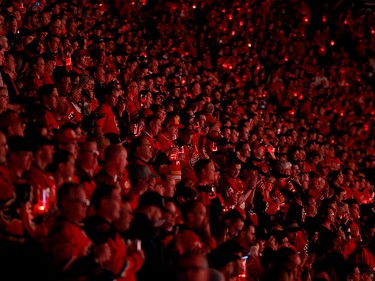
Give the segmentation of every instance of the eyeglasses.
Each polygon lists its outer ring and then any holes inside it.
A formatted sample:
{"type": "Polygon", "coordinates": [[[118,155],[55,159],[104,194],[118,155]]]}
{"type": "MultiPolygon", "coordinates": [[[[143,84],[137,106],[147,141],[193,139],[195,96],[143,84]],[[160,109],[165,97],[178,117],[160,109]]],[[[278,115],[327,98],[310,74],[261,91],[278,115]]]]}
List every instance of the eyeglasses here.
{"type": "Polygon", "coordinates": [[[90,206],[90,201],[87,199],[74,198],[69,200],[70,201],[81,204],[82,205],[87,207],[90,206]]]}
{"type": "Polygon", "coordinates": [[[98,156],[99,155],[99,151],[95,150],[81,150],[81,152],[85,152],[95,155],[93,156],[98,156]]]}

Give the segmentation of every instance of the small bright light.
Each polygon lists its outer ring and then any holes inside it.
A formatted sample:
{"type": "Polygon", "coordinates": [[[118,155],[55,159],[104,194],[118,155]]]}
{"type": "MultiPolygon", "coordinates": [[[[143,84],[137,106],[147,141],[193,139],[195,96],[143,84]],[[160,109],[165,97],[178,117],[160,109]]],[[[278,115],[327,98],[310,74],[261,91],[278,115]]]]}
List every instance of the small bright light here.
{"type": "Polygon", "coordinates": [[[250,42],[248,45],[249,49],[252,45],[250,42]]]}

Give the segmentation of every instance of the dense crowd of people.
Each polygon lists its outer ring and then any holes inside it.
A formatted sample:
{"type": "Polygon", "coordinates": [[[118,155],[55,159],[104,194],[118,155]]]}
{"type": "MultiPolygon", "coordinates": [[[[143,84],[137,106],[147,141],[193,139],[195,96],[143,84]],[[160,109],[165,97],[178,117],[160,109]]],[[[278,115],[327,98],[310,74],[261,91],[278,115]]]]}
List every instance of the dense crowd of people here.
{"type": "Polygon", "coordinates": [[[139,280],[309,281],[373,280],[375,267],[375,108],[374,104],[375,40],[375,11],[358,6],[359,1],[259,0],[158,0],[57,0],[1,0],[0,18],[0,256],[1,280],[139,280]]]}

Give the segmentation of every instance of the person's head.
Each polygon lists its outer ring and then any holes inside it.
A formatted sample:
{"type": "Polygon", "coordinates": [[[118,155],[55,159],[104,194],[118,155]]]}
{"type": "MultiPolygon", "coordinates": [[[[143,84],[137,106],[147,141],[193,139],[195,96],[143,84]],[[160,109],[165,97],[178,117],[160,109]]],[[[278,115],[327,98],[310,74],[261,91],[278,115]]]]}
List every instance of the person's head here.
{"type": "Polygon", "coordinates": [[[323,219],[323,223],[333,224],[335,221],[335,213],[333,209],[329,207],[328,207],[323,210],[323,214],[322,219],[323,219]]]}
{"type": "Polygon", "coordinates": [[[4,87],[0,87],[0,113],[6,111],[8,109],[9,99],[8,89],[4,87]]]}
{"type": "Polygon", "coordinates": [[[120,218],[122,197],[121,199],[121,189],[118,185],[114,184],[115,185],[98,185],[94,191],[91,198],[91,203],[93,207],[97,214],[109,222],[113,223],[112,222],[120,218]]]}
{"type": "Polygon", "coordinates": [[[85,169],[90,171],[96,168],[98,164],[98,159],[99,153],[96,141],[93,139],[91,139],[81,144],[78,153],[77,161],[80,166],[85,169]]]}
{"type": "Polygon", "coordinates": [[[235,239],[239,234],[243,228],[245,223],[244,219],[241,213],[237,210],[233,209],[224,214],[222,219],[226,228],[228,229],[228,234],[230,238],[231,239],[235,239]]]}
{"type": "Polygon", "coordinates": [[[178,114],[177,113],[172,111],[173,112],[168,112],[165,119],[163,123],[163,128],[162,130],[164,134],[173,139],[176,137],[177,137],[178,132],[178,128],[181,127],[180,123],[180,119],[178,114]]]}
{"type": "Polygon", "coordinates": [[[89,62],[89,58],[90,58],[88,53],[87,53],[81,49],[78,49],[74,51],[72,55],[72,60],[73,64],[81,68],[85,68],[87,67],[89,62]]]}
{"type": "Polygon", "coordinates": [[[62,216],[72,221],[77,223],[82,221],[86,217],[87,209],[90,203],[86,195],[84,187],[78,184],[72,183],[64,183],[58,190],[56,195],[58,208],[62,216]]]}
{"type": "Polygon", "coordinates": [[[63,70],[58,67],[56,67],[53,73],[57,88],[60,95],[67,96],[70,92],[72,87],[71,76],[69,73],[65,73],[62,71],[65,71],[63,70]],[[61,73],[59,72],[63,72],[64,73],[61,73]]]}
{"type": "Polygon", "coordinates": [[[58,53],[59,49],[61,45],[61,42],[59,36],[53,35],[49,35],[51,36],[46,36],[45,40],[46,44],[47,47],[50,52],[55,54],[58,53]]]}
{"type": "Polygon", "coordinates": [[[227,173],[228,176],[234,179],[236,179],[239,175],[241,171],[241,161],[237,158],[235,158],[230,161],[226,161],[228,162],[227,165],[228,169],[226,173],[227,173]]]}
{"type": "Polygon", "coordinates": [[[280,175],[285,176],[290,176],[291,174],[291,170],[292,164],[290,162],[283,160],[279,160],[276,165],[275,169],[280,175]]]}
{"type": "Polygon", "coordinates": [[[59,95],[58,94],[57,88],[52,85],[42,85],[38,90],[38,94],[40,98],[41,104],[47,107],[47,108],[52,110],[57,108],[58,100],[59,95]]]}
{"type": "Polygon", "coordinates": [[[24,131],[25,127],[23,122],[19,115],[15,112],[11,110],[7,110],[7,111],[0,114],[0,127],[6,135],[8,138],[14,136],[19,136],[23,137],[24,135],[24,131]]]}
{"type": "Polygon", "coordinates": [[[120,217],[114,221],[115,226],[118,231],[123,232],[127,231],[130,227],[130,225],[133,219],[133,215],[131,205],[130,200],[128,197],[124,197],[123,195],[121,203],[120,217]]]}
{"type": "Polygon", "coordinates": [[[60,177],[67,180],[71,180],[74,175],[75,171],[75,159],[73,155],[67,151],[63,150],[56,150],[54,154],[53,155],[53,159],[51,165],[50,164],[49,169],[54,175],[59,174],[60,177]]]}
{"type": "Polygon", "coordinates": [[[250,157],[251,151],[249,143],[242,141],[240,142],[238,142],[236,146],[236,152],[237,150],[239,154],[246,159],[250,157]]]}
{"type": "Polygon", "coordinates": [[[213,161],[209,159],[200,159],[195,163],[194,168],[195,173],[198,179],[198,183],[201,181],[207,182],[207,184],[211,184],[214,183],[215,179],[215,165],[213,161]]]}
{"type": "Polygon", "coordinates": [[[275,257],[275,266],[283,266],[290,270],[293,275],[293,277],[297,279],[300,276],[301,272],[301,259],[298,254],[297,252],[290,248],[286,247],[282,247],[276,252],[275,257]]]}
{"type": "Polygon", "coordinates": [[[7,139],[4,133],[0,131],[0,164],[6,163],[6,159],[8,151],[8,148],[7,139]]]}
{"type": "Polygon", "coordinates": [[[45,63],[45,73],[50,74],[48,75],[53,75],[53,72],[56,66],[56,61],[53,55],[48,53],[44,53],[42,56],[45,63]]]}
{"type": "Polygon", "coordinates": [[[178,261],[176,266],[177,276],[177,281],[192,281],[190,280],[199,281],[209,281],[209,271],[207,258],[202,254],[192,252],[188,252],[181,256],[178,261]]]}
{"type": "Polygon", "coordinates": [[[226,280],[234,277],[238,277],[240,273],[244,270],[243,266],[242,257],[242,247],[236,242],[232,240],[228,240],[221,244],[208,255],[210,267],[214,268],[218,270],[225,276],[226,280]]]}
{"type": "Polygon", "coordinates": [[[105,99],[104,103],[110,107],[112,107],[116,106],[119,97],[122,93],[122,91],[116,86],[118,85],[111,85],[108,89],[105,96],[105,99]]]}
{"type": "Polygon", "coordinates": [[[134,139],[133,139],[131,143],[130,148],[132,158],[138,158],[146,162],[148,162],[153,156],[152,146],[150,142],[147,138],[143,137],[139,137],[134,139]]]}
{"type": "Polygon", "coordinates": [[[162,120],[155,115],[149,115],[151,116],[147,116],[145,120],[145,129],[151,136],[155,136],[161,131],[162,125],[162,120]]]}
{"type": "Polygon", "coordinates": [[[76,133],[74,129],[70,127],[66,124],[65,127],[61,127],[56,133],[55,136],[57,143],[57,145],[58,149],[68,151],[76,160],[78,153],[78,142],[79,138],[76,133]]]}
{"type": "Polygon", "coordinates": [[[184,221],[185,225],[194,229],[201,230],[206,222],[206,208],[202,202],[198,201],[189,201],[182,205],[181,212],[182,217],[184,221]]]}
{"type": "Polygon", "coordinates": [[[350,217],[352,220],[356,220],[360,218],[360,208],[358,202],[354,199],[350,200],[347,200],[347,202],[349,206],[350,217]]]}
{"type": "Polygon", "coordinates": [[[188,124],[190,125],[185,125],[185,127],[179,130],[179,137],[182,142],[187,145],[189,145],[192,143],[194,136],[196,132],[193,127],[193,125],[192,125],[188,124]]]}
{"type": "Polygon", "coordinates": [[[130,81],[128,85],[127,86],[127,92],[128,96],[135,98],[138,97],[138,92],[139,90],[137,82],[133,81],[130,81]]]}
{"type": "Polygon", "coordinates": [[[162,211],[164,221],[163,228],[168,230],[172,230],[176,223],[176,221],[178,214],[178,209],[173,201],[174,200],[169,200],[165,202],[164,207],[162,211]]]}
{"type": "Polygon", "coordinates": [[[51,164],[53,159],[54,149],[53,142],[47,138],[43,136],[40,136],[33,139],[34,147],[34,158],[39,160],[40,161],[45,165],[51,164]]]}
{"type": "Polygon", "coordinates": [[[113,169],[116,174],[119,175],[123,175],[123,174],[128,163],[128,154],[126,150],[122,145],[118,144],[113,144],[109,146],[105,149],[104,156],[104,164],[105,168],[113,169]]]}
{"type": "Polygon", "coordinates": [[[247,221],[239,234],[239,238],[243,241],[248,245],[251,246],[255,244],[256,242],[256,235],[255,226],[249,221],[247,221]]]}
{"type": "Polygon", "coordinates": [[[9,153],[8,151],[9,159],[9,164],[13,167],[18,167],[16,168],[22,171],[26,171],[30,169],[33,159],[32,147],[28,141],[28,140],[23,137],[19,136],[13,136],[8,139],[9,147],[9,153]]]}
{"type": "Polygon", "coordinates": [[[316,172],[310,172],[309,176],[310,178],[309,187],[312,189],[316,190],[320,190],[324,187],[325,183],[325,181],[322,175],[316,172]]]}
{"type": "Polygon", "coordinates": [[[40,76],[44,75],[45,67],[45,63],[43,58],[41,57],[43,56],[34,56],[36,57],[32,57],[29,62],[29,65],[31,72],[39,76],[40,76]]]}
{"type": "Polygon", "coordinates": [[[315,197],[311,196],[308,196],[307,200],[306,198],[305,209],[306,211],[308,216],[314,217],[317,213],[318,209],[317,207],[317,203],[315,197]]]}
{"type": "Polygon", "coordinates": [[[137,208],[137,212],[140,212],[147,216],[148,220],[152,223],[154,227],[160,227],[164,221],[163,219],[162,210],[165,206],[165,202],[161,195],[159,193],[152,191],[147,191],[141,195],[139,199],[139,203],[137,208]]]}

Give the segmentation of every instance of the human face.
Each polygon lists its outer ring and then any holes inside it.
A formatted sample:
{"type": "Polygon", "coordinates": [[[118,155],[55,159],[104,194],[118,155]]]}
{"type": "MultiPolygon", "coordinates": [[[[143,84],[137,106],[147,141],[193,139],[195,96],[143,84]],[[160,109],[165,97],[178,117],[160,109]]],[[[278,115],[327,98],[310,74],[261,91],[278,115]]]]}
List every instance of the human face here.
{"type": "Polygon", "coordinates": [[[94,169],[98,164],[98,159],[99,153],[96,142],[87,142],[79,151],[79,161],[83,163],[86,169],[94,169]]]}
{"type": "Polygon", "coordinates": [[[162,120],[158,119],[154,122],[154,123],[152,127],[152,132],[150,132],[154,135],[152,136],[156,136],[161,131],[162,125],[162,120]]]}
{"type": "Polygon", "coordinates": [[[233,163],[229,168],[228,173],[229,177],[234,178],[232,179],[236,179],[239,175],[241,170],[241,164],[233,163]]]}
{"type": "Polygon", "coordinates": [[[76,222],[80,222],[81,221],[86,217],[87,209],[89,205],[89,200],[88,200],[84,189],[82,188],[77,188],[69,195],[68,196],[65,201],[65,205],[63,202],[64,209],[63,207],[63,212],[68,214],[69,218],[76,222]]]}
{"type": "Polygon", "coordinates": [[[133,81],[134,82],[130,82],[127,89],[128,91],[129,96],[134,97],[136,97],[138,95],[138,91],[139,91],[138,85],[137,83],[133,81]]]}
{"type": "Polygon", "coordinates": [[[128,155],[126,150],[124,149],[123,148],[119,156],[119,162],[117,168],[118,166],[118,172],[121,176],[124,172],[126,167],[127,167],[128,163],[128,155]]]}
{"type": "Polygon", "coordinates": [[[350,213],[350,217],[355,220],[360,218],[360,209],[358,204],[352,204],[349,208],[350,213]]]}
{"type": "Polygon", "coordinates": [[[51,109],[56,109],[58,104],[59,97],[58,92],[56,88],[53,88],[53,90],[50,96],[47,97],[47,103],[46,105],[51,109]]]}
{"type": "Polygon", "coordinates": [[[63,164],[62,169],[62,173],[65,178],[70,178],[70,179],[74,176],[75,170],[75,158],[73,156],[69,156],[67,163],[63,164]]]}
{"type": "Polygon", "coordinates": [[[206,214],[206,207],[201,203],[196,203],[196,205],[193,209],[192,211],[194,219],[194,224],[196,229],[202,229],[202,228],[206,222],[207,217],[206,214]]]}
{"type": "Polygon", "coordinates": [[[232,223],[229,228],[229,234],[231,238],[236,238],[241,231],[244,226],[244,223],[242,219],[238,219],[232,223]]]}
{"type": "Polygon", "coordinates": [[[154,226],[161,226],[159,225],[158,225],[161,221],[163,217],[162,213],[159,207],[153,206],[149,206],[149,218],[151,222],[152,222],[154,226]]]}
{"type": "Polygon", "coordinates": [[[215,166],[213,162],[211,162],[213,161],[209,162],[206,168],[204,168],[205,173],[204,174],[204,179],[208,181],[210,184],[214,183],[215,179],[215,166]]]}
{"type": "Polygon", "coordinates": [[[249,158],[250,156],[251,148],[250,150],[250,146],[247,142],[246,145],[245,143],[241,151],[243,153],[241,153],[244,158],[249,158]]]}
{"type": "Polygon", "coordinates": [[[49,43],[49,47],[51,52],[53,53],[57,53],[59,51],[59,47],[61,43],[59,38],[57,37],[53,37],[49,43]]]}
{"type": "Polygon", "coordinates": [[[131,206],[129,202],[122,202],[121,207],[120,214],[120,218],[115,221],[116,228],[121,232],[123,232],[129,229],[130,227],[131,222],[133,218],[133,216],[131,206]]]}
{"type": "Polygon", "coordinates": [[[200,255],[191,255],[180,260],[177,266],[178,276],[178,281],[189,281],[193,280],[198,281],[207,281],[209,278],[208,263],[205,257],[200,255]]]}
{"type": "Polygon", "coordinates": [[[107,198],[103,199],[101,206],[102,214],[106,216],[106,218],[110,220],[111,222],[120,218],[121,212],[121,192],[119,188],[114,188],[111,195],[107,198]]]}
{"type": "Polygon", "coordinates": [[[9,102],[9,96],[8,91],[4,89],[0,91],[0,112],[5,111],[7,110],[9,102]]]}
{"type": "Polygon", "coordinates": [[[118,99],[119,95],[120,95],[118,91],[113,91],[108,97],[108,106],[113,107],[117,104],[118,99]]]}
{"type": "Polygon", "coordinates": [[[5,136],[1,131],[0,133],[0,163],[5,163],[6,161],[6,157],[8,152],[8,148],[7,141],[5,136]]]}
{"type": "Polygon", "coordinates": [[[54,146],[52,145],[44,145],[40,147],[41,157],[45,163],[49,164],[52,163],[53,156],[54,150],[54,146]]]}
{"type": "Polygon", "coordinates": [[[36,65],[35,66],[35,73],[39,75],[44,75],[45,63],[43,59],[44,58],[39,58],[36,65]]]}
{"type": "Polygon", "coordinates": [[[256,237],[255,230],[254,226],[250,226],[247,230],[245,234],[246,242],[250,245],[254,245],[256,241],[256,237]]]}
{"type": "Polygon", "coordinates": [[[33,153],[29,151],[22,151],[14,153],[15,158],[14,158],[16,162],[18,167],[24,171],[26,171],[30,170],[33,159],[33,153]]]}
{"type": "Polygon", "coordinates": [[[178,211],[177,208],[173,202],[167,202],[163,211],[163,217],[165,221],[164,226],[164,228],[170,229],[174,228],[173,227],[176,223],[176,219],[178,215],[178,211]]]}
{"type": "Polygon", "coordinates": [[[53,72],[56,66],[56,62],[53,60],[49,61],[45,64],[45,72],[51,75],[52,75],[53,72]]]}
{"type": "Polygon", "coordinates": [[[141,147],[138,149],[140,149],[140,153],[144,161],[145,159],[146,163],[148,161],[153,157],[152,147],[149,141],[147,140],[143,140],[141,147]]]}

